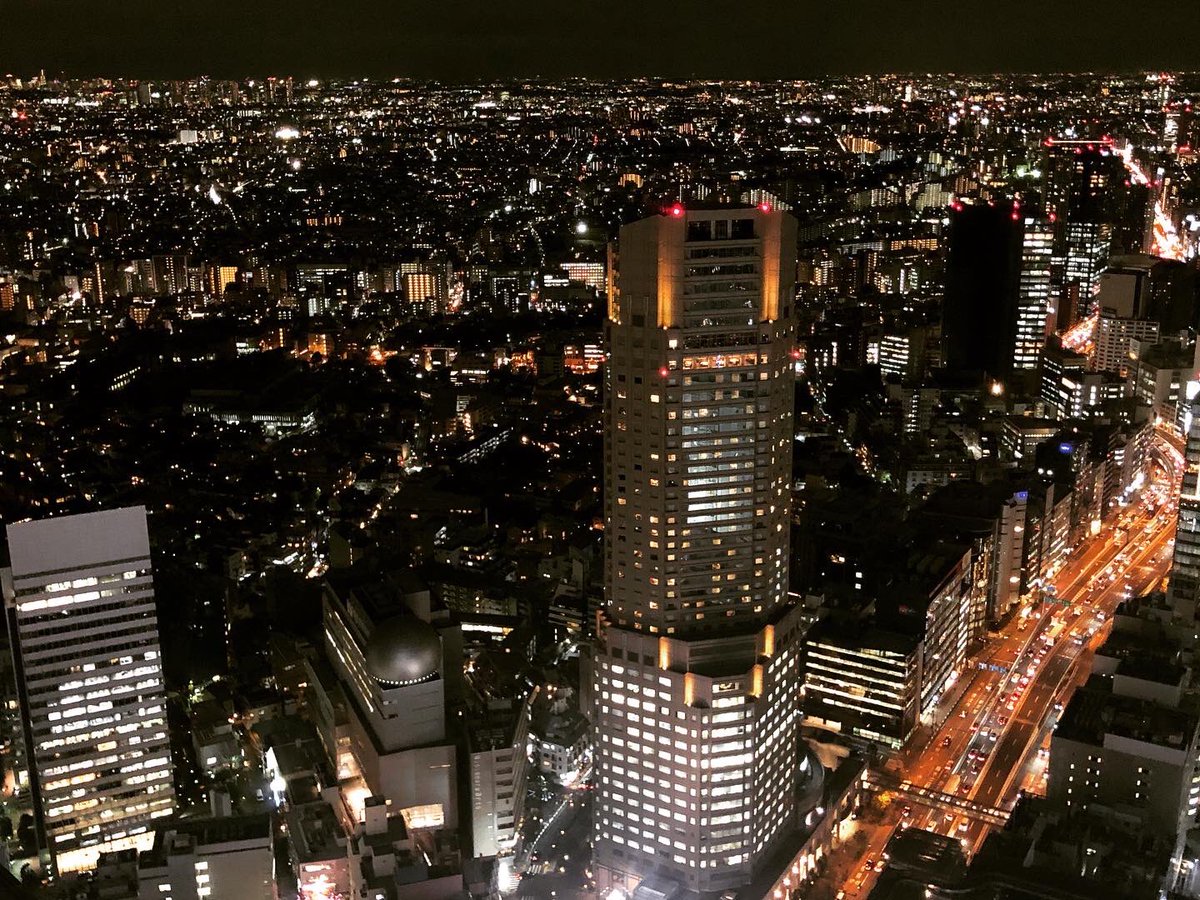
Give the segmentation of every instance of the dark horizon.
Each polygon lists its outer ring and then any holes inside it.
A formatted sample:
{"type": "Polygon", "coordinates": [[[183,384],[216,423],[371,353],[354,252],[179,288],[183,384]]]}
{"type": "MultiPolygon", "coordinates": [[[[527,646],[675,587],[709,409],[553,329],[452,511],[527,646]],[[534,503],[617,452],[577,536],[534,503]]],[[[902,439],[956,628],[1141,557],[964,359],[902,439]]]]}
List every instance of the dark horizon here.
{"type": "Polygon", "coordinates": [[[1200,31],[1200,8],[1173,8],[1158,0],[1138,5],[1134,26],[1130,5],[1101,0],[1080,11],[1021,0],[1001,6],[979,0],[935,0],[921,5],[869,0],[821,9],[812,2],[788,6],[763,0],[747,0],[733,16],[620,0],[593,6],[559,7],[542,0],[531,0],[518,8],[447,3],[430,9],[414,3],[347,0],[333,17],[315,1],[234,3],[229,0],[169,8],[144,0],[47,6],[30,0],[11,0],[4,14],[11,40],[5,70],[26,77],[44,69],[48,76],[177,79],[203,76],[237,79],[283,72],[306,78],[380,78],[472,82],[510,78],[667,78],[771,81],[861,75],[936,73],[957,74],[1127,73],[1196,68],[1191,36],[1200,31]]]}

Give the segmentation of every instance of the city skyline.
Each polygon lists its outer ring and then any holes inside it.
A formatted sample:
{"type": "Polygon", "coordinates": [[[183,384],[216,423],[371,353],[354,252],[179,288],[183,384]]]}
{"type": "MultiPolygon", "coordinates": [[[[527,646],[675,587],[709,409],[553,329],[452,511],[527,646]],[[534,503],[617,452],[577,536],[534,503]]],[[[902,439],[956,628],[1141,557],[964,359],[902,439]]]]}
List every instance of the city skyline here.
{"type": "MultiPolygon", "coordinates": [[[[136,1],[61,22],[62,6],[44,11],[70,65],[78,30],[152,69],[147,33],[186,71],[199,45],[214,76],[58,80],[49,68],[0,79],[0,576],[8,621],[0,633],[0,896],[52,900],[891,900],[1019,896],[1048,900],[1200,898],[1200,619],[1197,614],[1200,428],[1200,72],[734,79],[748,52],[780,66],[828,31],[891,28],[895,52],[988,51],[941,38],[1070,23],[1076,46],[1113,23],[1054,10],[996,10],[965,25],[900,6],[679,12],[569,9],[529,24],[530,11],[441,8],[407,18],[414,42],[468,17],[438,48],[449,65],[497,66],[535,32],[547,49],[522,61],[579,63],[641,66],[613,32],[643,46],[671,30],[665,61],[712,67],[727,79],[343,80],[299,74],[310,57],[422,65],[367,4],[318,15],[309,6],[152,10],[136,1]],[[225,79],[253,38],[259,75],[225,79]],[[497,52],[462,56],[463,40],[488,34],[497,52]],[[728,55],[703,50],[719,25],[728,55]]],[[[1171,30],[1129,28],[1128,51],[1171,30]]]]}

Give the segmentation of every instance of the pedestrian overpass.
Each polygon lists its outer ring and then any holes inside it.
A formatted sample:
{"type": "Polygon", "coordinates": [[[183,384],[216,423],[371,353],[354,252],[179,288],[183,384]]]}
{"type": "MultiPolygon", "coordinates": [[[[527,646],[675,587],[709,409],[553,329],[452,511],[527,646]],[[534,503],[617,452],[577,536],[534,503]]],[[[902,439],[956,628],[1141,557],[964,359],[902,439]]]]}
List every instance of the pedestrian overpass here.
{"type": "Polygon", "coordinates": [[[917,803],[950,812],[995,827],[1003,827],[1008,821],[1011,811],[984,806],[960,795],[950,794],[911,783],[888,773],[868,769],[864,776],[864,785],[867,789],[892,793],[917,803]]]}

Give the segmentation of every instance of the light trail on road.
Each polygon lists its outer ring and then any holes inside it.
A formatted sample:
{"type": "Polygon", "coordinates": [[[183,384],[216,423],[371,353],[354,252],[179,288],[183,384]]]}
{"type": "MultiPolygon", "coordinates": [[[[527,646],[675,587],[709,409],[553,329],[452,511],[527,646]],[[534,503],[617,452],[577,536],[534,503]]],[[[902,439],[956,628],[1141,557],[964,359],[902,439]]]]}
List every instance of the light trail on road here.
{"type": "MultiPolygon", "coordinates": [[[[1154,219],[1151,252],[1157,256],[1182,261],[1187,259],[1186,247],[1178,234],[1173,221],[1167,211],[1160,197],[1156,197],[1153,204],[1154,219]]],[[[1140,165],[1133,157],[1133,145],[1128,143],[1115,151],[1122,160],[1134,184],[1145,186],[1158,187],[1146,174],[1140,165]]]]}
{"type": "Polygon", "coordinates": [[[1054,716],[1065,707],[1078,680],[1081,659],[1089,659],[1104,635],[1115,609],[1124,598],[1153,588],[1168,570],[1170,540],[1175,532],[1175,517],[1158,515],[1159,507],[1174,509],[1182,468],[1177,450],[1162,432],[1154,435],[1169,462],[1143,490],[1144,501],[1119,513],[1107,523],[1105,534],[1078,550],[1055,577],[1047,600],[1027,619],[1016,617],[976,657],[973,663],[997,663],[1006,673],[980,668],[939,729],[906,768],[903,777],[915,789],[913,797],[896,800],[885,815],[884,825],[856,860],[843,887],[847,897],[866,893],[875,877],[874,866],[897,827],[920,827],[961,838],[965,852],[970,856],[986,837],[988,826],[957,809],[918,799],[920,790],[956,795],[985,809],[1010,810],[1054,716]],[[904,817],[894,808],[908,803],[910,812],[904,817]]]}

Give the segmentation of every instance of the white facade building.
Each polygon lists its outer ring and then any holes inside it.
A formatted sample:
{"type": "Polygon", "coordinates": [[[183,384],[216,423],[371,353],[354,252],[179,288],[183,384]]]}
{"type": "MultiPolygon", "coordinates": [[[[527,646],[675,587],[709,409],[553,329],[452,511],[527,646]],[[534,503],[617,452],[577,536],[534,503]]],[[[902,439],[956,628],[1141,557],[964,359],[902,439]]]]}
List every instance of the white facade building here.
{"type": "Polygon", "coordinates": [[[1098,321],[1093,362],[1093,368],[1098,371],[1110,371],[1125,374],[1133,367],[1135,360],[1131,354],[1136,342],[1156,343],[1159,339],[1159,323],[1151,319],[1139,319],[1116,316],[1110,310],[1103,310],[1098,321]]]}
{"type": "Polygon", "coordinates": [[[529,709],[527,703],[502,701],[486,711],[482,720],[469,729],[470,750],[469,771],[471,796],[473,857],[487,857],[515,853],[523,824],[527,777],[529,769],[528,749],[529,737],[529,709]]]}
{"type": "Polygon", "coordinates": [[[457,827],[458,818],[455,745],[447,740],[445,719],[446,663],[442,637],[432,625],[395,603],[385,602],[385,594],[374,595],[378,606],[372,606],[352,591],[342,596],[327,586],[324,599],[324,620],[326,647],[332,667],[344,689],[348,708],[348,732],[337,748],[334,763],[340,778],[362,777],[371,793],[392,802],[393,809],[425,828],[457,827]]]}
{"type": "Polygon", "coordinates": [[[59,873],[92,867],[101,851],[150,848],[154,819],[172,814],[175,806],[166,708],[145,509],[133,507],[10,525],[6,528],[12,568],[3,588],[24,726],[40,839],[59,873]]]}
{"type": "Polygon", "coordinates": [[[138,863],[139,900],[275,900],[274,850],[271,821],[267,813],[247,816],[181,820],[160,827],[152,850],[142,855],[138,863]]]}
{"type": "Polygon", "coordinates": [[[600,616],[594,665],[597,795],[595,815],[595,866],[599,893],[632,892],[645,878],[668,879],[691,893],[735,889],[749,883],[793,819],[798,720],[797,684],[802,619],[787,599],[793,397],[793,282],[796,221],[768,207],[698,210],[676,206],[657,216],[623,227],[607,332],[610,359],[605,371],[605,609],[600,616]]]}

